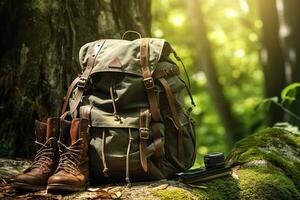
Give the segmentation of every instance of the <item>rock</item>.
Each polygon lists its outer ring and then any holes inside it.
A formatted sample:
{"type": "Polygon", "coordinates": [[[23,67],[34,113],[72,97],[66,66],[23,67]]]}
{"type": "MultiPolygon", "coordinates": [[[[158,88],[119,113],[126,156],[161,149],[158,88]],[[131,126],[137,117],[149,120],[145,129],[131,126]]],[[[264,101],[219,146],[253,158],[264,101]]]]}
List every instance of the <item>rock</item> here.
{"type": "Polygon", "coordinates": [[[6,159],[0,159],[0,179],[5,180],[7,180],[16,175],[20,173],[28,167],[29,167],[30,163],[26,161],[21,161],[6,159]]]}
{"type": "MultiPolygon", "coordinates": [[[[146,182],[134,183],[131,188],[127,188],[124,184],[109,185],[89,188],[86,192],[58,195],[52,195],[48,194],[44,191],[32,194],[16,194],[12,189],[9,191],[0,189],[0,196],[7,197],[15,195],[23,198],[32,199],[106,199],[147,199],[151,200],[160,199],[174,199],[178,200],[185,199],[281,199],[300,199],[300,134],[289,132],[285,130],[276,128],[267,129],[246,138],[237,143],[227,159],[228,164],[232,164],[232,175],[225,177],[194,185],[187,185],[174,180],[164,180],[153,182],[146,182]]],[[[28,163],[19,161],[6,160],[2,159],[0,163],[1,178],[8,179],[10,174],[15,176],[16,172],[21,172],[28,163]]]]}

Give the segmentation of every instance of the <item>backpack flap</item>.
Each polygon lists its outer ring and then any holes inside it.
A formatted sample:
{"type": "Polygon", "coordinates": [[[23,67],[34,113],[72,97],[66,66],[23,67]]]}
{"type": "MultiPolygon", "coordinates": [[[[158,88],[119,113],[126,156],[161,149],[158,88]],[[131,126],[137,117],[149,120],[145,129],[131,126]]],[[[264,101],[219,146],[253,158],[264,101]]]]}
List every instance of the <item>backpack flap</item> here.
{"type": "MultiPolygon", "coordinates": [[[[112,39],[108,40],[105,40],[105,43],[100,52],[96,55],[95,64],[91,74],[99,72],[122,72],[129,73],[137,75],[142,76],[140,65],[140,49],[141,39],[131,41],[127,40],[121,40],[112,39]]],[[[149,38],[149,67],[152,74],[154,72],[157,64],[162,54],[168,56],[173,50],[168,42],[162,39],[149,38]]],[[[96,45],[96,42],[92,42],[85,45],[80,49],[79,58],[82,69],[84,70],[88,59],[91,56],[90,49],[93,49],[94,45],[96,45]]]]}

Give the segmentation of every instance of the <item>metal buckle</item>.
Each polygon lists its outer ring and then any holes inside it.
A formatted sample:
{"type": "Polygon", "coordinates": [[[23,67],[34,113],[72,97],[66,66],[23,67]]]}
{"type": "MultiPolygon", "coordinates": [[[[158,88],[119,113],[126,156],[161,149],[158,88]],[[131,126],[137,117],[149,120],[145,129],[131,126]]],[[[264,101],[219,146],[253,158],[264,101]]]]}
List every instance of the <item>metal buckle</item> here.
{"type": "Polygon", "coordinates": [[[148,77],[148,78],[143,79],[144,84],[146,88],[146,89],[150,89],[154,88],[154,81],[152,77],[148,77]]]}
{"type": "Polygon", "coordinates": [[[84,89],[86,85],[88,78],[82,77],[80,77],[79,82],[78,80],[77,87],[80,89],[84,89]]]}
{"type": "Polygon", "coordinates": [[[148,140],[149,138],[149,129],[147,128],[139,128],[139,130],[140,136],[139,134],[140,138],[141,139],[148,140]]]}

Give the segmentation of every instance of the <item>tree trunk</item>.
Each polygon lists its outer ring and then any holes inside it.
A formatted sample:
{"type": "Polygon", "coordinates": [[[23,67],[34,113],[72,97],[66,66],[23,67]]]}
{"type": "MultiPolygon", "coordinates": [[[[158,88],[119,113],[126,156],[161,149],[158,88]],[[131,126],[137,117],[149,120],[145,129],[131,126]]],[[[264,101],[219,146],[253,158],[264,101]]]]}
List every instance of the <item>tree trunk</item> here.
{"type": "Polygon", "coordinates": [[[225,129],[227,135],[229,147],[232,147],[234,143],[241,139],[243,136],[243,126],[241,123],[233,113],[229,100],[226,97],[223,91],[222,85],[218,82],[218,75],[217,68],[214,61],[211,47],[209,41],[207,37],[207,31],[202,12],[200,8],[199,0],[189,0],[189,10],[191,22],[191,26],[195,35],[196,41],[195,41],[198,53],[197,53],[199,60],[203,67],[205,74],[207,78],[208,85],[208,89],[212,98],[213,102],[220,117],[222,123],[225,129]]]}
{"type": "MultiPolygon", "coordinates": [[[[262,40],[261,61],[263,66],[263,70],[265,83],[264,85],[265,89],[265,97],[267,98],[276,96],[280,96],[281,91],[286,86],[285,67],[283,51],[281,49],[279,38],[279,25],[276,7],[276,0],[264,0],[259,2],[259,8],[261,19],[263,23],[262,32],[262,40]]],[[[267,121],[269,126],[272,126],[274,123],[283,121],[284,112],[276,105],[271,105],[271,106],[267,114],[267,121]]]]}
{"type": "MultiPolygon", "coordinates": [[[[300,36],[299,38],[300,32],[300,23],[299,25],[300,17],[299,9],[300,5],[300,0],[290,0],[286,1],[282,0],[276,0],[277,7],[280,24],[280,35],[282,43],[282,48],[284,52],[286,63],[286,74],[288,83],[296,82],[300,82],[300,36]]],[[[300,116],[300,88],[297,95],[297,100],[289,108],[299,116],[300,116]]],[[[289,117],[289,122],[299,126],[299,122],[293,118],[289,117]]]]}
{"type": "Polygon", "coordinates": [[[44,120],[50,116],[58,116],[67,87],[80,70],[77,56],[80,47],[85,43],[102,38],[119,38],[124,31],[129,29],[138,31],[145,36],[150,36],[150,0],[125,0],[121,1],[113,0],[80,1],[60,0],[47,1],[31,0],[20,1],[14,0],[0,0],[0,20],[1,24],[0,37],[0,50],[1,54],[0,61],[0,134],[0,156],[28,156],[33,150],[32,144],[34,136],[33,127],[34,119],[44,120]]]}

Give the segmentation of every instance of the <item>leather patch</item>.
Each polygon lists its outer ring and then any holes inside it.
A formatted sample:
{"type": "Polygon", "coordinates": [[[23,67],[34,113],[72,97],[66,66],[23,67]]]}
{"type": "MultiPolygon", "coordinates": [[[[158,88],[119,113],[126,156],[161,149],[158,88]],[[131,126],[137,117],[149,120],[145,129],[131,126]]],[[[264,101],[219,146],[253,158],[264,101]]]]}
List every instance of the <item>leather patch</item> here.
{"type": "Polygon", "coordinates": [[[118,58],[117,56],[116,58],[112,60],[112,61],[109,65],[110,68],[122,68],[122,65],[119,59],[118,58]]]}

